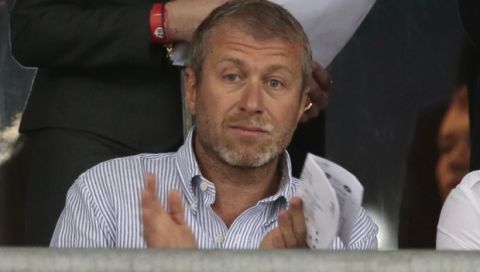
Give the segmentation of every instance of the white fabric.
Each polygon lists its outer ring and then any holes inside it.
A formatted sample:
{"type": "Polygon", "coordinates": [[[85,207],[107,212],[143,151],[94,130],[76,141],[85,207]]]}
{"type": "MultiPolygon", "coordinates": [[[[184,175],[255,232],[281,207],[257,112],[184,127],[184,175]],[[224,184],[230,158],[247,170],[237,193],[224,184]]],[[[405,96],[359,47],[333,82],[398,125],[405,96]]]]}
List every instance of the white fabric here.
{"type": "MultiPolygon", "coordinates": [[[[374,4],[376,0],[270,0],[273,2],[282,6],[290,12],[302,25],[310,40],[314,60],[318,62],[325,67],[329,65],[334,58],[341,50],[345,46],[368,13],[374,4]]],[[[171,58],[174,65],[182,66],[186,65],[188,56],[188,44],[177,44],[174,48],[171,58]]]]}
{"type": "Polygon", "coordinates": [[[287,9],[302,25],[310,40],[314,60],[315,60],[325,67],[329,65],[334,58],[346,44],[352,36],[372,7],[376,0],[270,0],[280,5],[287,9]]]}
{"type": "MultiPolygon", "coordinates": [[[[145,173],[152,173],[157,176],[159,183],[156,195],[163,206],[167,208],[167,195],[170,190],[176,190],[182,193],[185,206],[185,220],[195,237],[199,249],[257,249],[265,235],[278,225],[278,215],[281,209],[287,208],[290,200],[295,194],[300,181],[292,176],[289,156],[285,150],[281,170],[282,174],[278,192],[261,200],[238,216],[228,228],[212,208],[216,195],[215,184],[202,176],[193,148],[193,129],[192,127],[183,146],[175,153],[143,154],[110,160],[97,165],[84,173],[74,182],[67,195],[66,206],[59,219],[50,245],[54,247],[69,248],[146,248],[143,236],[143,225],[141,217],[141,192],[144,187],[145,173]]],[[[345,245],[338,236],[329,247],[333,250],[377,250],[377,239],[378,227],[361,207],[351,232],[350,239],[345,245]]]]}
{"type": "Polygon", "coordinates": [[[465,176],[459,185],[454,189],[450,193],[446,200],[442,209],[437,229],[437,249],[462,250],[480,250],[480,171],[474,171],[465,176]]]}

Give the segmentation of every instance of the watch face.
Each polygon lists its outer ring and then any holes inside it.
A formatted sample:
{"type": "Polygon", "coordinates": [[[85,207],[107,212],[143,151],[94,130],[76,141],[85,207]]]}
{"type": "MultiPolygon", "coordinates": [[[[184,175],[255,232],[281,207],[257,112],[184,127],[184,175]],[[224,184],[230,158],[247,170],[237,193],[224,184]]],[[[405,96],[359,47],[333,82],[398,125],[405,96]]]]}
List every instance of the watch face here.
{"type": "Polygon", "coordinates": [[[476,47],[480,47],[480,0],[457,0],[459,10],[463,25],[468,35],[475,44],[476,47]]]}
{"type": "Polygon", "coordinates": [[[165,32],[163,28],[161,27],[157,27],[154,32],[154,35],[159,38],[162,39],[166,38],[165,37],[165,32]]]}

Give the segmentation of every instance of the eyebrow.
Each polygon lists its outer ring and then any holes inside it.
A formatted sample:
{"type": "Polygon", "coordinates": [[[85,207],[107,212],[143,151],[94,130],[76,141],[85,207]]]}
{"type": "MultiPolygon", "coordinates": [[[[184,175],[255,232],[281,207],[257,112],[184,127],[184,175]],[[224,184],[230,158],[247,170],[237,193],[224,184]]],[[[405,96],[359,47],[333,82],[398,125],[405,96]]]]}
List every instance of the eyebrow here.
{"type": "MultiPolygon", "coordinates": [[[[218,64],[226,62],[231,62],[239,66],[244,67],[245,65],[245,63],[240,59],[233,57],[226,57],[216,62],[218,63],[218,64]]],[[[271,66],[267,69],[271,72],[277,71],[280,70],[284,70],[293,75],[294,73],[290,68],[290,67],[284,65],[278,64],[276,64],[271,66]]]]}
{"type": "Polygon", "coordinates": [[[224,58],[223,58],[218,61],[217,60],[217,64],[220,64],[226,62],[232,62],[237,65],[240,66],[245,66],[245,63],[241,60],[237,58],[233,57],[226,57],[224,58]]]}
{"type": "Polygon", "coordinates": [[[269,67],[269,71],[272,72],[280,70],[284,70],[288,72],[289,74],[294,75],[294,74],[293,70],[291,70],[290,67],[283,65],[276,64],[278,65],[271,65],[273,66],[269,67]]]}

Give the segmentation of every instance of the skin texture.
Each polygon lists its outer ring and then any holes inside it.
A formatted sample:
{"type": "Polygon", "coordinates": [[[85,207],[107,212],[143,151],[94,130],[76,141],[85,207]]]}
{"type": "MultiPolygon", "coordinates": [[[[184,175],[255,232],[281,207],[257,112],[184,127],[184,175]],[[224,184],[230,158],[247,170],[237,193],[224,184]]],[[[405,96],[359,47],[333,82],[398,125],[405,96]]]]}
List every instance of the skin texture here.
{"type": "MultiPolygon", "coordinates": [[[[201,2],[194,0],[176,0],[167,2],[165,6],[168,14],[166,26],[171,39],[175,41],[179,41],[190,42],[193,34],[195,30],[201,22],[213,9],[229,1],[227,0],[205,0],[201,2]]],[[[318,63],[314,61],[312,68],[312,76],[310,82],[309,102],[313,104],[309,110],[305,111],[300,121],[306,122],[318,116],[320,112],[326,108],[328,104],[328,96],[332,88],[332,81],[328,72],[318,63]]]]}
{"type": "Polygon", "coordinates": [[[180,193],[176,191],[169,192],[168,201],[169,211],[165,210],[155,196],[156,188],[156,182],[154,174],[147,174],[145,177],[146,186],[142,195],[142,208],[144,231],[144,236],[148,247],[157,248],[196,248],[195,239],[184,219],[184,209],[180,193]]]}
{"type": "Polygon", "coordinates": [[[437,141],[439,152],[439,158],[436,169],[437,183],[442,199],[445,200],[449,193],[461,180],[468,172],[469,168],[470,154],[470,144],[469,123],[467,93],[467,86],[461,85],[456,91],[448,110],[442,121],[437,141]]]}
{"type": "MultiPolygon", "coordinates": [[[[301,74],[301,62],[303,51],[297,45],[277,39],[257,40],[241,31],[241,28],[220,24],[213,28],[209,41],[211,49],[204,60],[202,77],[199,81],[191,69],[187,69],[185,81],[186,99],[190,111],[196,118],[196,129],[194,137],[194,151],[203,176],[213,182],[216,188],[216,198],[212,208],[228,227],[240,215],[259,201],[277,191],[280,179],[278,168],[280,156],[290,141],[297,124],[304,112],[308,96],[308,89],[302,89],[301,74]]],[[[166,212],[154,195],[154,177],[147,175],[146,180],[147,184],[143,197],[143,205],[145,230],[144,234],[148,246],[165,248],[194,247],[193,235],[185,224],[182,216],[184,211],[179,192],[170,192],[168,203],[170,212],[166,212]]],[[[281,210],[279,217],[278,227],[266,235],[261,243],[261,248],[287,248],[306,247],[306,230],[301,198],[295,197],[291,199],[289,210],[281,210]]]]}
{"type": "Polygon", "coordinates": [[[240,31],[228,31],[229,26],[214,28],[210,46],[218,44],[207,56],[203,65],[203,71],[212,71],[204,74],[202,80],[198,85],[191,71],[187,71],[188,84],[191,89],[192,99],[188,101],[192,114],[196,116],[197,130],[198,137],[195,138],[198,145],[197,151],[202,153],[221,163],[227,159],[228,154],[221,155],[223,149],[233,157],[239,157],[237,160],[233,159],[229,164],[242,167],[256,167],[255,161],[262,160],[262,154],[271,153],[264,161],[270,161],[286,148],[290,141],[297,123],[303,111],[306,95],[301,89],[301,79],[295,76],[301,71],[299,49],[292,44],[281,41],[259,42],[240,31]],[[288,52],[298,51],[296,55],[288,52]]]}
{"type": "Polygon", "coordinates": [[[299,122],[307,122],[312,119],[318,116],[322,110],[324,110],[328,105],[328,96],[332,88],[333,82],[328,72],[317,62],[313,62],[312,71],[312,77],[310,81],[309,102],[312,102],[312,107],[304,112],[299,122]]]}
{"type": "Polygon", "coordinates": [[[183,41],[187,42],[191,41],[194,32],[203,19],[205,19],[210,12],[217,7],[229,1],[227,0],[204,0],[200,1],[194,0],[176,0],[167,2],[165,6],[168,15],[166,23],[167,31],[173,41],[183,41]]]}

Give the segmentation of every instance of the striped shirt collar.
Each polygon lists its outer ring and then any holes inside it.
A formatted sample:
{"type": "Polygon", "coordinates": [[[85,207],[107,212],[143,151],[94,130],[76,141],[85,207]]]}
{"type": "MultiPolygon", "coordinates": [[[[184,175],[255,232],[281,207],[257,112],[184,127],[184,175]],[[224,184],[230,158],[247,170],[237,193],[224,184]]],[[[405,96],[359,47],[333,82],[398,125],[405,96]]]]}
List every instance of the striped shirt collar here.
{"type": "MultiPolygon", "coordinates": [[[[189,205],[196,202],[196,198],[194,191],[195,181],[202,180],[206,182],[208,186],[214,188],[214,184],[203,177],[194,153],[193,143],[194,127],[190,129],[190,130],[185,140],[185,142],[179,149],[176,154],[176,167],[181,179],[181,185],[187,201],[189,205]]],[[[282,165],[280,170],[282,172],[279,189],[276,194],[273,195],[259,201],[260,203],[280,201],[285,201],[287,206],[289,201],[295,194],[298,180],[292,177],[291,170],[291,164],[288,152],[285,150],[282,155],[282,165]]]]}

